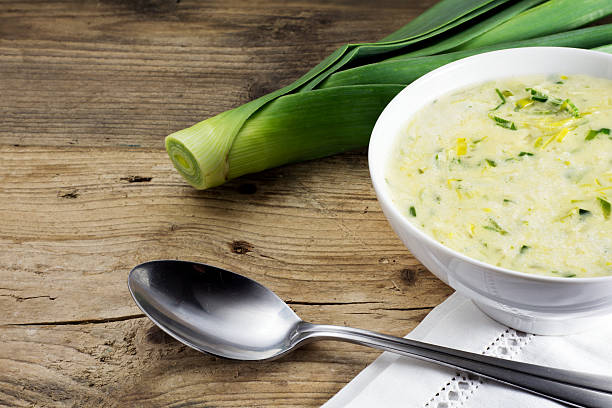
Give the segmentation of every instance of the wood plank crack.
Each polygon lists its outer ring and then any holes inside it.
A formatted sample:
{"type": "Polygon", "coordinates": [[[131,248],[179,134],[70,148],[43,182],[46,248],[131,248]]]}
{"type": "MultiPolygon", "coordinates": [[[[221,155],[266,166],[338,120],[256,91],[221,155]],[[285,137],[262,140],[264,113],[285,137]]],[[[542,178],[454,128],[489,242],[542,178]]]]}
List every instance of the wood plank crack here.
{"type": "Polygon", "coordinates": [[[47,295],[43,295],[33,296],[22,297],[17,295],[11,294],[0,294],[0,296],[9,297],[16,299],[16,301],[21,302],[27,300],[43,298],[46,298],[52,301],[56,300],[58,298],[47,295]]]}
{"type": "Polygon", "coordinates": [[[343,306],[346,305],[369,304],[377,304],[382,302],[357,301],[353,302],[319,302],[299,301],[295,301],[289,300],[285,302],[290,305],[296,305],[319,306],[332,306],[339,305],[343,306]]]}
{"type": "Polygon", "coordinates": [[[372,310],[400,311],[416,311],[427,310],[431,310],[436,306],[425,306],[423,307],[413,307],[403,308],[399,307],[395,308],[396,307],[384,308],[376,308],[372,310]]]}
{"type": "Polygon", "coordinates": [[[58,321],[36,322],[17,323],[1,325],[0,327],[10,327],[33,326],[47,326],[54,325],[58,326],[63,325],[74,325],[91,324],[95,324],[115,322],[123,321],[142,318],[146,316],[143,314],[135,314],[131,315],[121,316],[116,317],[97,319],[70,320],[66,321],[58,321]]]}

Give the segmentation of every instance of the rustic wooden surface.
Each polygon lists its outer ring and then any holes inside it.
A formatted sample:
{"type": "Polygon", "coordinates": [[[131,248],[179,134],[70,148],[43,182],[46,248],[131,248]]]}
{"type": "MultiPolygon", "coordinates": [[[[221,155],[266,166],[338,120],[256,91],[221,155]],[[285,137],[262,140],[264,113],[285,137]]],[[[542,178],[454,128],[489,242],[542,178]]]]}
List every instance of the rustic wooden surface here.
{"type": "Polygon", "coordinates": [[[307,320],[358,326],[397,335],[404,335],[452,291],[414,260],[391,230],[381,212],[369,182],[365,151],[280,168],[238,179],[216,189],[200,192],[188,187],[172,167],[163,149],[164,135],[291,82],[344,42],[378,40],[418,14],[434,1],[219,1],[193,2],[184,0],[0,1],[0,287],[0,406],[131,406],[284,407],[321,405],[380,354],[376,351],[352,345],[328,342],[310,345],[278,361],[267,363],[229,362],[195,352],[161,333],[135,306],[126,288],[127,273],[135,264],[152,259],[176,258],[208,262],[252,277],[273,289],[307,320]]]}

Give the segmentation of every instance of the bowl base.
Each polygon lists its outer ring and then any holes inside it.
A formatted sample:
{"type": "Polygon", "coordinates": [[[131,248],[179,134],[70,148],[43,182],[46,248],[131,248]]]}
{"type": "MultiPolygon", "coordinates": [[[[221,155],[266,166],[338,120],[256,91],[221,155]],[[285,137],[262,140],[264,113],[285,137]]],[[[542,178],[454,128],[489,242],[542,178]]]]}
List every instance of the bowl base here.
{"type": "Polygon", "coordinates": [[[473,301],[478,308],[487,315],[498,322],[519,331],[540,335],[566,335],[580,333],[601,325],[608,325],[612,323],[612,313],[606,314],[588,315],[582,314],[554,315],[532,312],[517,311],[515,308],[511,311],[506,311],[473,301]]]}

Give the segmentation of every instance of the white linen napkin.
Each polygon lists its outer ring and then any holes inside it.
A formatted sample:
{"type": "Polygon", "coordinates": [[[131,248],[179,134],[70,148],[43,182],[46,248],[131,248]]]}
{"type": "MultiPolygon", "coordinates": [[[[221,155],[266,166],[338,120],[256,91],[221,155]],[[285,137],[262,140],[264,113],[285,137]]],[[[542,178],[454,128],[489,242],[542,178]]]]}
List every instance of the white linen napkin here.
{"type": "MultiPolygon", "coordinates": [[[[438,365],[385,352],[325,404],[324,408],[348,407],[353,408],[393,407],[410,408],[485,408],[534,408],[565,407],[560,404],[517,389],[438,365]]],[[[612,323],[581,334],[562,336],[541,336],[522,333],[506,327],[486,316],[469,299],[455,293],[435,309],[406,337],[468,351],[537,364],[607,375],[612,375],[612,323]]]]}

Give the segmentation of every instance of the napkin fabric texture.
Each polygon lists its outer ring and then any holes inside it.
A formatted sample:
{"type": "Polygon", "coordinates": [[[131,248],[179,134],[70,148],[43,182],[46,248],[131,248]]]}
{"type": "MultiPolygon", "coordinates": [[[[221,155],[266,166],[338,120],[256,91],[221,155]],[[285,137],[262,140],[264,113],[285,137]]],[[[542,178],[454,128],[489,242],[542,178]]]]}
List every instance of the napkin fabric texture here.
{"type": "MultiPolygon", "coordinates": [[[[428,408],[551,408],[565,407],[561,404],[502,384],[449,368],[416,359],[385,352],[322,407],[327,408],[371,408],[375,407],[428,408]]],[[[612,375],[612,323],[580,334],[564,336],[541,336],[522,333],[506,327],[486,316],[469,299],[455,293],[435,309],[406,337],[426,342],[488,355],[536,364],[606,375],[612,375]]]]}

